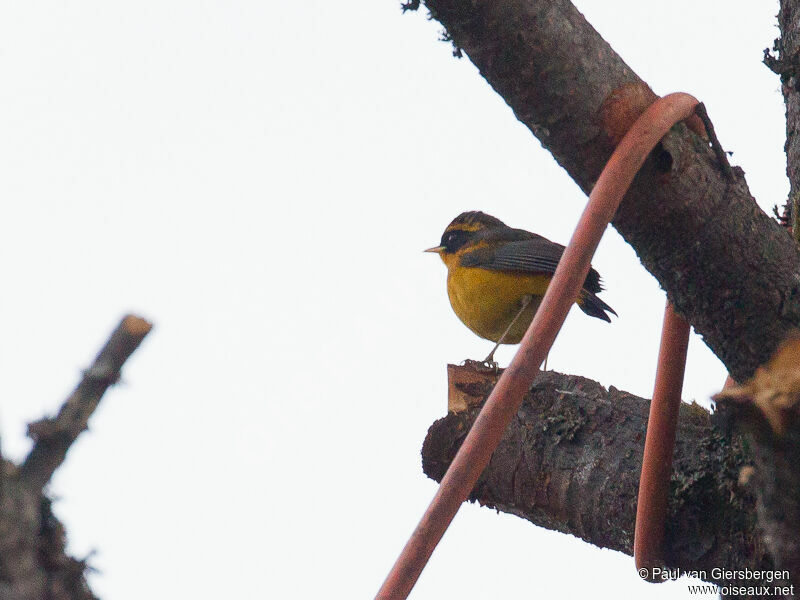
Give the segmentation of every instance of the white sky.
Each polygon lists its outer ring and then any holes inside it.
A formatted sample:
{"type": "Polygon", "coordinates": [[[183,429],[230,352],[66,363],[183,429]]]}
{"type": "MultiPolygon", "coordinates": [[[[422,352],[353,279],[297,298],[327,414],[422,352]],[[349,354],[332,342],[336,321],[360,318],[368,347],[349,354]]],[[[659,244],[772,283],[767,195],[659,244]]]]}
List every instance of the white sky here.
{"type": "MultiPolygon", "coordinates": [[[[465,59],[455,60],[423,12],[401,16],[398,0],[336,2],[108,1],[58,2],[0,2],[0,191],[5,209],[0,225],[3,333],[0,349],[0,413],[5,454],[17,459],[26,452],[25,423],[57,408],[125,310],[138,311],[157,325],[124,373],[126,383],[110,392],[51,486],[75,555],[96,551],[92,586],[102,598],[368,598],[374,594],[436,489],[421,471],[419,453],[426,429],[446,411],[445,363],[483,357],[491,347],[461,325],[447,304],[443,264],[420,250],[435,244],[449,221],[462,210],[479,209],[566,243],[586,198],[465,59]]],[[[786,197],[783,108],[778,79],[761,64],[762,50],[775,39],[777,2],[650,2],[586,0],[578,3],[591,22],[657,93],[688,90],[706,103],[722,143],[746,172],[751,191],[766,210],[786,197]]],[[[686,580],[658,586],[640,582],[630,558],[486,509],[464,505],[411,596],[430,598],[687,597],[686,580]]],[[[665,296],[618,235],[610,229],[594,260],[608,288],[602,297],[621,315],[610,326],[573,310],[550,356],[549,367],[650,396],[665,296]]],[[[684,398],[703,400],[720,388],[725,370],[698,339],[692,340],[684,398]]],[[[506,346],[497,356],[506,365],[515,349],[506,346]]]]}

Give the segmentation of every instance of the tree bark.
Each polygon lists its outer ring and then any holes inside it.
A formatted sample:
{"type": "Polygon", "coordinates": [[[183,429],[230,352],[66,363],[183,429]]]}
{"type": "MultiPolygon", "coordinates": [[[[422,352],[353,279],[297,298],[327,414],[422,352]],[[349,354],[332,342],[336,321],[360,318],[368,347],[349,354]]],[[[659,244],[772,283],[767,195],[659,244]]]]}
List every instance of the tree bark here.
{"type": "Polygon", "coordinates": [[[778,18],[781,35],[775,42],[773,50],[778,52],[777,58],[766,49],[764,63],[780,76],[786,108],[786,129],[787,137],[785,147],[787,158],[787,173],[790,183],[789,205],[791,210],[790,220],[796,236],[800,235],[800,211],[798,207],[800,196],[800,4],[795,0],[781,0],[778,18]]]}

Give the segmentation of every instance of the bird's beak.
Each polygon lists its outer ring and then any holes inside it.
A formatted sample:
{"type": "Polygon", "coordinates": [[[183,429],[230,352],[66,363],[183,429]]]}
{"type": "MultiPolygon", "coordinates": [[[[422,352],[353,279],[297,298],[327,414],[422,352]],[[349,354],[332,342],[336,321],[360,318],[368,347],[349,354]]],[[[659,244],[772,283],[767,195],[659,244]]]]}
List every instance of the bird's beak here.
{"type": "Polygon", "coordinates": [[[424,252],[430,252],[440,254],[445,250],[444,246],[437,246],[424,250],[424,252]]]}

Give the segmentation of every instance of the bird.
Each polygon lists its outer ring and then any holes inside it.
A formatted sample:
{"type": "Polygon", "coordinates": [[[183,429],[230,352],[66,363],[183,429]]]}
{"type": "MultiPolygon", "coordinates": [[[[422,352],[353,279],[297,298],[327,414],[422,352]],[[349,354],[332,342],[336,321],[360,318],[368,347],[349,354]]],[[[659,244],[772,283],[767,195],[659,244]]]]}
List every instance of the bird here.
{"type": "MultiPolygon", "coordinates": [[[[520,342],[532,320],[543,298],[565,248],[561,245],[529,231],[509,227],[500,219],[479,211],[467,211],[457,216],[445,229],[439,245],[425,250],[439,255],[447,268],[447,291],[451,306],[458,317],[469,329],[482,338],[495,342],[495,346],[482,363],[497,369],[493,356],[500,344],[516,344],[520,342]]],[[[603,290],[599,273],[591,267],[576,301],[581,310],[590,316],[610,322],[609,312],[617,317],[616,312],[596,295],[603,290]]]]}

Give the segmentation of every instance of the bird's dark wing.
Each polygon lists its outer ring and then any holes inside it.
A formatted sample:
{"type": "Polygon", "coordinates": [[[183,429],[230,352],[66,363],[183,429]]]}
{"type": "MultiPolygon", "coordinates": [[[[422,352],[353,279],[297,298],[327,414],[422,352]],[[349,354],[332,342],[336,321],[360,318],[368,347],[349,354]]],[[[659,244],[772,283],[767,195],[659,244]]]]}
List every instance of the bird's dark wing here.
{"type": "MultiPolygon", "coordinates": [[[[461,265],[468,267],[476,267],[490,270],[514,272],[529,274],[550,274],[554,273],[565,247],[532,233],[532,238],[528,239],[498,243],[466,253],[461,257],[461,265]]],[[[600,276],[594,269],[590,269],[583,287],[589,292],[596,293],[601,292],[600,276]]]]}

